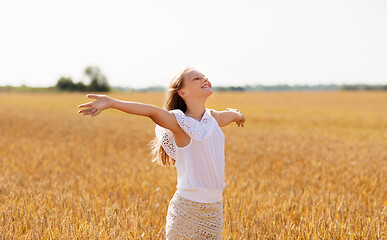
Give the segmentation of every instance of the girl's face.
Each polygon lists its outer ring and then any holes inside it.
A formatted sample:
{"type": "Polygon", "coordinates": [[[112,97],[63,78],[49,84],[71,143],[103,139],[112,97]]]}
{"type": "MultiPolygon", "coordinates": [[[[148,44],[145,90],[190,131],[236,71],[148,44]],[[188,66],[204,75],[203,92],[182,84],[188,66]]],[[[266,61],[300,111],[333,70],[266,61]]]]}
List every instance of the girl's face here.
{"type": "Polygon", "coordinates": [[[182,97],[191,96],[198,97],[205,96],[209,97],[212,93],[212,85],[211,83],[205,75],[200,72],[196,70],[193,70],[186,73],[185,72],[184,81],[184,87],[178,91],[181,93],[183,93],[182,97]]]}

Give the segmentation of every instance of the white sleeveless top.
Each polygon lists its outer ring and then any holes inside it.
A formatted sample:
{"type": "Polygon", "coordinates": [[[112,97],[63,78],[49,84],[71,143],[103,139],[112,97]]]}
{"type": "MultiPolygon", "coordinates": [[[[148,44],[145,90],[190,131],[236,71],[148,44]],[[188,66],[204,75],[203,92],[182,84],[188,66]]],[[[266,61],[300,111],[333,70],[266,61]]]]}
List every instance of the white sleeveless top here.
{"type": "Polygon", "coordinates": [[[200,122],[195,119],[185,115],[180,109],[175,109],[168,111],[174,114],[179,125],[190,138],[190,143],[184,147],[178,147],[175,142],[173,134],[170,130],[162,127],[156,124],[155,131],[156,137],[167,154],[175,160],[175,166],[177,170],[177,191],[180,195],[193,201],[211,203],[221,201],[223,190],[226,184],[224,180],[225,162],[224,147],[225,141],[225,137],[217,122],[214,117],[210,114],[210,110],[206,108],[205,112],[200,122]]]}

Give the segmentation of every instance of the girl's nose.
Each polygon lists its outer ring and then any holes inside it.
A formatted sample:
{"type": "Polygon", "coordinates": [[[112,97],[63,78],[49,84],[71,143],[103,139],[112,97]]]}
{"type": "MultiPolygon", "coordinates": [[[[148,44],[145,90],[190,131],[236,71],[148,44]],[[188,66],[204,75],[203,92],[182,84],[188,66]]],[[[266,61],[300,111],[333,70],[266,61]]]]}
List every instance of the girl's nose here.
{"type": "Polygon", "coordinates": [[[205,83],[210,84],[210,82],[206,76],[204,79],[204,84],[207,84],[205,83]]]}

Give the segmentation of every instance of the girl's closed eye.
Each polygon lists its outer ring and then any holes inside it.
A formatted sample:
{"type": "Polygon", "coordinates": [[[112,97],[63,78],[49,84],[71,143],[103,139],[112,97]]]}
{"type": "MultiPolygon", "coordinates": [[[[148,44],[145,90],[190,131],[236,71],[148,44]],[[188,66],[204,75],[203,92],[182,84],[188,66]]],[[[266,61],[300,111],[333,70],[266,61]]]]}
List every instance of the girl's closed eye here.
{"type": "Polygon", "coordinates": [[[193,80],[200,80],[200,78],[198,77],[193,80]]]}

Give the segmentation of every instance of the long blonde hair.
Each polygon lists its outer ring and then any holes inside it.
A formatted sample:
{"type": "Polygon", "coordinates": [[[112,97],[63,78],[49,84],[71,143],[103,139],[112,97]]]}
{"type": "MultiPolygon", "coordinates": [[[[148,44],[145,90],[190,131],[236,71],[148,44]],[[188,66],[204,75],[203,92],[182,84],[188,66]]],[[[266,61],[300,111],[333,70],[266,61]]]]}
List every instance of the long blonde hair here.
{"type": "MultiPolygon", "coordinates": [[[[184,112],[186,111],[187,107],[186,103],[184,101],[178,93],[178,92],[184,85],[184,79],[185,73],[186,73],[195,68],[188,66],[173,77],[170,83],[166,93],[166,97],[163,109],[167,110],[167,111],[175,109],[179,109],[184,112]]],[[[162,166],[171,166],[175,165],[175,160],[168,155],[162,147],[157,138],[155,137],[151,142],[151,149],[152,157],[153,161],[162,166]]]]}

